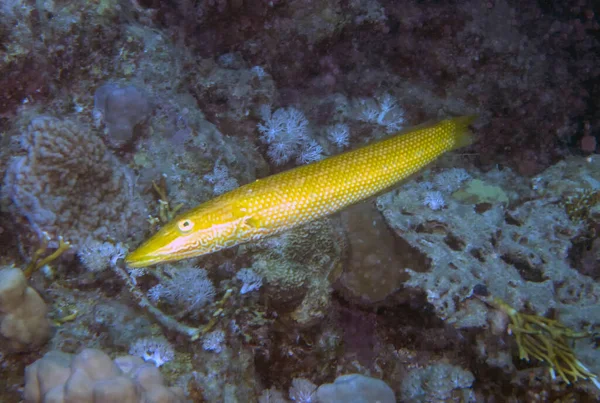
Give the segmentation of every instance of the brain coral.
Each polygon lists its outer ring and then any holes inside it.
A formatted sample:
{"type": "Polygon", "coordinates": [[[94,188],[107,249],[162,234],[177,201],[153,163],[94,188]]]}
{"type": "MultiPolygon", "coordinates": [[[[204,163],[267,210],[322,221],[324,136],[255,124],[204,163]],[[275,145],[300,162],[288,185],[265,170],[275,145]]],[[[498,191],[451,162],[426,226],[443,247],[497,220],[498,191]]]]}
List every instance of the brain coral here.
{"type": "Polygon", "coordinates": [[[109,153],[101,139],[74,122],[47,117],[34,118],[19,139],[25,155],[13,157],[4,179],[3,196],[11,199],[13,212],[19,216],[25,217],[33,229],[40,234],[43,230],[53,237],[62,236],[74,246],[79,246],[89,238],[123,240],[136,233],[145,222],[140,215],[144,215],[144,209],[134,191],[133,181],[125,166],[109,153]]]}

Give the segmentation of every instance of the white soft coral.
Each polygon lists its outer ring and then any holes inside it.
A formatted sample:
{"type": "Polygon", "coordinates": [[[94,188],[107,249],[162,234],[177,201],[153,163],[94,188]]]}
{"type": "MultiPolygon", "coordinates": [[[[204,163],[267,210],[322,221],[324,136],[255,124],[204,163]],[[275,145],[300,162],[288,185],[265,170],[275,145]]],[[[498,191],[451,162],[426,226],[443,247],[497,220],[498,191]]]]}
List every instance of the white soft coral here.
{"type": "Polygon", "coordinates": [[[129,354],[140,357],[147,361],[153,362],[157,368],[174,359],[174,351],[171,345],[166,340],[158,339],[142,338],[144,339],[139,339],[130,347],[129,354]]]}
{"type": "Polygon", "coordinates": [[[401,130],[405,123],[404,111],[398,104],[395,98],[388,94],[384,94],[374,99],[359,99],[357,105],[357,112],[358,120],[364,121],[364,122],[376,124],[385,128],[387,133],[391,133],[401,130]]]}
{"type": "Polygon", "coordinates": [[[269,106],[263,105],[261,108],[261,116],[264,122],[257,125],[258,129],[261,133],[260,139],[263,143],[268,144],[267,155],[274,164],[278,165],[282,165],[295,158],[297,163],[301,164],[308,163],[321,159],[323,150],[321,146],[310,136],[308,125],[308,121],[301,111],[292,107],[278,109],[272,114],[269,106]]]}

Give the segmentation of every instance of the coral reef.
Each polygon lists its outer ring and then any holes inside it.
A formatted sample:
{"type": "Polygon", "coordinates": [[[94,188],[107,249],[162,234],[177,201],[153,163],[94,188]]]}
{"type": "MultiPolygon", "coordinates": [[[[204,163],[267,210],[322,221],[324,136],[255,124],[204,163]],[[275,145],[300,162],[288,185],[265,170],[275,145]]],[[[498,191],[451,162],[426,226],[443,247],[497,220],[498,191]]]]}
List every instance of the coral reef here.
{"type": "MultiPolygon", "coordinates": [[[[569,205],[563,206],[557,201],[566,200],[572,189],[595,187],[598,182],[598,158],[584,160],[572,158],[564,161],[530,180],[522,179],[520,185],[510,170],[476,174],[478,178],[464,182],[458,190],[447,193],[444,210],[435,210],[424,204],[430,183],[426,179],[443,175],[445,171],[429,174],[379,198],[377,204],[387,222],[400,238],[423,254],[425,265],[405,268],[410,277],[404,284],[422,291],[438,316],[455,327],[480,327],[496,321],[489,308],[475,298],[477,291],[483,289],[494,297],[504,299],[518,310],[526,309],[539,315],[557,314],[571,332],[588,331],[597,327],[599,286],[572,266],[570,256],[574,242],[587,233],[583,221],[569,218],[569,205]],[[510,189],[520,192],[507,194],[501,189],[510,189]]],[[[575,344],[575,351],[591,368],[591,374],[600,370],[597,359],[598,354],[587,347],[590,342],[583,340],[575,344]]]]}
{"type": "Polygon", "coordinates": [[[445,363],[435,363],[425,368],[413,370],[409,374],[403,381],[402,386],[402,401],[413,402],[452,401],[457,400],[465,402],[473,402],[475,401],[471,387],[475,377],[470,372],[458,367],[445,363]]]}
{"type": "MultiPolygon", "coordinates": [[[[148,2],[145,8],[152,17],[203,55],[219,54],[219,50],[236,51],[254,64],[263,66],[285,91],[281,95],[287,105],[317,92],[322,100],[324,92],[349,91],[354,96],[374,95],[379,88],[391,89],[402,105],[411,105],[406,118],[461,112],[466,108],[478,109],[485,118],[481,124],[487,134],[476,147],[480,164],[489,167],[500,160],[529,175],[539,172],[564,154],[563,142],[575,145],[582,134],[578,118],[587,115],[597,128],[598,112],[587,106],[598,98],[598,85],[585,85],[598,79],[597,54],[599,43],[594,33],[599,29],[598,12],[591,1],[551,2],[524,6],[512,1],[505,0],[486,3],[472,1],[444,4],[433,2],[352,1],[344,8],[336,1],[303,2],[303,6],[281,2],[272,4],[242,2],[234,7],[223,2],[212,7],[204,3],[182,2],[171,4],[148,2]]],[[[319,108],[319,114],[327,113],[327,108],[319,108]]]]}
{"type": "Polygon", "coordinates": [[[251,269],[263,278],[265,292],[269,294],[273,304],[287,308],[294,307],[291,317],[296,321],[299,326],[311,326],[326,317],[330,299],[331,284],[339,273],[339,264],[343,251],[344,243],[337,231],[328,220],[313,222],[296,230],[292,230],[280,236],[276,236],[246,247],[252,252],[253,263],[251,269]]]}
{"type": "Polygon", "coordinates": [[[374,400],[387,401],[598,401],[600,394],[593,382],[600,373],[598,342],[600,282],[600,107],[600,7],[592,0],[521,2],[514,0],[442,2],[430,0],[167,1],[151,0],[56,1],[8,0],[0,2],[0,329],[0,401],[258,401],[262,402],[374,400]],[[370,143],[400,129],[435,119],[477,113],[475,145],[443,160],[395,189],[334,216],[268,239],[183,262],[144,269],[127,268],[121,258],[147,236],[188,208],[268,175],[370,143]]]}
{"type": "MultiPolygon", "coordinates": [[[[407,267],[411,277],[404,285],[422,289],[440,317],[459,326],[483,326],[486,320],[484,308],[471,298],[474,287],[484,285],[491,294],[503,299],[518,310],[526,305],[536,313],[541,314],[557,308],[566,324],[579,326],[595,314],[597,289],[569,265],[568,256],[572,238],[577,237],[584,227],[571,222],[564,209],[547,198],[539,196],[507,208],[508,197],[504,195],[493,200],[489,196],[497,191],[494,186],[477,186],[482,195],[472,191],[474,179],[465,183],[464,189],[446,197],[446,205],[443,210],[434,210],[424,204],[426,191],[423,183],[411,182],[399,189],[380,197],[377,203],[386,220],[402,239],[425,255],[429,262],[425,267],[407,267]],[[464,198],[464,192],[471,192],[471,198],[464,198]],[[573,300],[569,294],[578,295],[573,300]]],[[[481,177],[481,181],[505,187],[513,176],[491,172],[481,177]]],[[[526,191],[530,196],[535,196],[534,192],[526,191]]],[[[525,182],[520,188],[526,188],[525,182]]],[[[512,183],[514,189],[518,184],[512,183]]]]}

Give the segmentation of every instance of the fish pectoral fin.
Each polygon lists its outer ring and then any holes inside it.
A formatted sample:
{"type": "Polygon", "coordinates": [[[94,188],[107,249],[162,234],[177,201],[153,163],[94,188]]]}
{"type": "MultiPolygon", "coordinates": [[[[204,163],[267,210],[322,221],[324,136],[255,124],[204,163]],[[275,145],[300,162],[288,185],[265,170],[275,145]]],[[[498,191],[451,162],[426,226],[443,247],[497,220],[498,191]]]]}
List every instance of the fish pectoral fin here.
{"type": "Polygon", "coordinates": [[[253,216],[245,216],[242,221],[242,225],[247,226],[253,228],[260,228],[260,220],[257,218],[253,216]]]}
{"type": "Polygon", "coordinates": [[[260,228],[260,221],[255,215],[248,213],[248,209],[242,205],[238,205],[234,207],[232,212],[235,219],[238,219],[243,227],[260,228]]]}

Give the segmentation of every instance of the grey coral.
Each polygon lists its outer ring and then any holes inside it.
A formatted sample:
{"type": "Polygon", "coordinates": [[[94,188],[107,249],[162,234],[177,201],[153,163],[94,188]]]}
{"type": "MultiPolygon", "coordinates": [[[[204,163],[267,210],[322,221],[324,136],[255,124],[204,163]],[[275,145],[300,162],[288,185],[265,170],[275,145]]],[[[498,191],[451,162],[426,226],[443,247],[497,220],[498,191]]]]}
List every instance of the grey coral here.
{"type": "Polygon", "coordinates": [[[98,88],[95,94],[95,111],[102,114],[107,127],[108,133],[107,140],[110,146],[115,148],[119,148],[124,146],[131,142],[134,136],[134,130],[135,126],[143,122],[148,118],[151,108],[147,95],[141,90],[131,85],[121,87],[112,83],[108,83],[98,88]]]}
{"type": "Polygon", "coordinates": [[[401,386],[402,402],[418,403],[450,401],[473,402],[475,401],[471,387],[475,379],[472,373],[460,367],[443,362],[438,362],[423,368],[412,370],[404,379],[401,386]]]}

